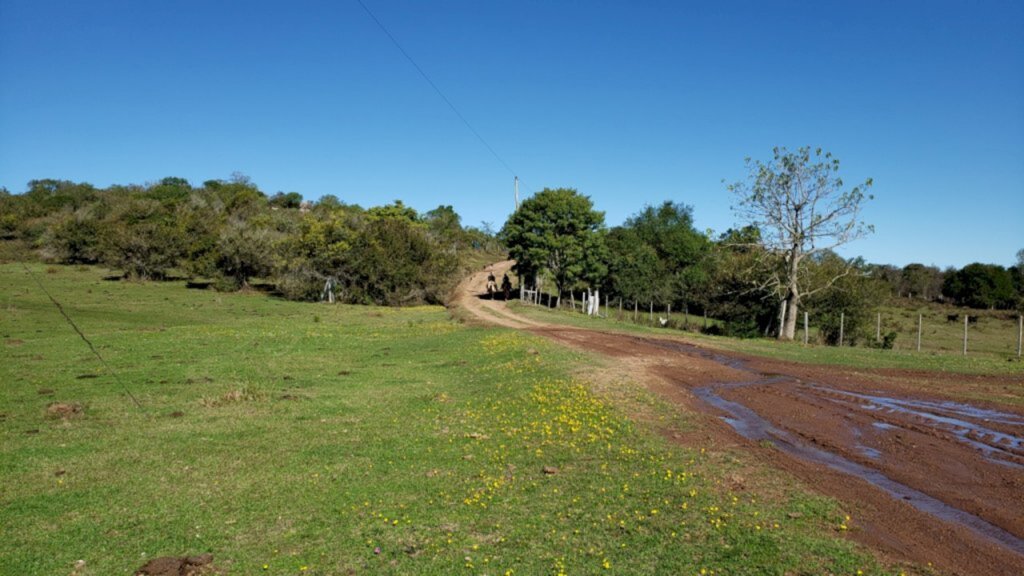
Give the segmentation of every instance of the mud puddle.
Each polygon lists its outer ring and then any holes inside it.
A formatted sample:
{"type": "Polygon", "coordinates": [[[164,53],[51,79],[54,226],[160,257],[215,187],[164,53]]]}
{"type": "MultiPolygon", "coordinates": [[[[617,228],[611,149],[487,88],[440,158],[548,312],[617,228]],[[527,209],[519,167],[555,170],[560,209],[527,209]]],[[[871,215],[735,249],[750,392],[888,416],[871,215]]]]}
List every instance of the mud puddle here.
{"type": "MultiPolygon", "coordinates": [[[[646,339],[637,339],[646,344],[706,359],[751,375],[749,380],[716,383],[692,388],[691,392],[701,401],[725,414],[722,418],[736,433],[753,442],[771,442],[774,447],[791,457],[825,466],[833,470],[864,480],[892,497],[941,520],[967,528],[983,538],[1024,556],[1024,539],[972,513],[959,508],[894,479],[882,471],[853,460],[818,443],[812,444],[799,436],[776,425],[745,404],[725,397],[729,392],[747,388],[786,387],[789,395],[828,402],[849,413],[856,412],[864,421],[861,426],[881,435],[909,426],[952,439],[979,452],[989,461],[1015,469],[1024,469],[1024,439],[1018,434],[995,429],[1024,427],[1024,417],[956,402],[919,400],[848,391],[803,381],[799,378],[758,372],[745,360],[726,356],[680,342],[646,339]]],[[[844,424],[853,440],[852,451],[871,461],[880,461],[886,456],[882,451],[863,442],[865,430],[852,418],[844,424]]]]}

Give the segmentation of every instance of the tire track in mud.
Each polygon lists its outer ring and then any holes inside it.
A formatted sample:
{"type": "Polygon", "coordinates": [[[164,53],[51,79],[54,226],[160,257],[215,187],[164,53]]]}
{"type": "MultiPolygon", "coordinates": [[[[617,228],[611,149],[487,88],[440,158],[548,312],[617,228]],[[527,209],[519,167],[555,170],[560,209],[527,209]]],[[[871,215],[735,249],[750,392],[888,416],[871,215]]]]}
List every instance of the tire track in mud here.
{"type": "MultiPolygon", "coordinates": [[[[1024,574],[1024,415],[999,407],[986,407],[925,395],[892,383],[901,375],[897,371],[857,372],[840,368],[790,364],[711,351],[677,339],[648,338],[544,324],[518,317],[498,302],[490,302],[487,312],[500,314],[500,324],[529,331],[573,347],[621,358],[642,359],[651,380],[670,383],[662,393],[689,408],[714,415],[724,425],[716,428],[723,439],[735,433],[753,454],[798,475],[813,487],[853,505],[863,521],[853,537],[899,557],[932,564],[953,574],[1024,574]],[[764,450],[766,440],[776,449],[764,450]]],[[[1007,385],[1024,385],[1024,380],[1006,378],[1007,385]]],[[[487,271],[478,274],[482,283],[487,271]]]]}

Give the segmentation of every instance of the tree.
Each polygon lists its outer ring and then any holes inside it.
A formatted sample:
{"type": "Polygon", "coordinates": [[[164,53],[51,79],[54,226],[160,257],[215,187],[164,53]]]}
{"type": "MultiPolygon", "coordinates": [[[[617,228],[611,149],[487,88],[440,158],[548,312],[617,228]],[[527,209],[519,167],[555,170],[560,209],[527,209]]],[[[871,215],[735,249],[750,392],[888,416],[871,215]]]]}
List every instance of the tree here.
{"type": "Polygon", "coordinates": [[[1007,309],[1011,308],[1016,304],[1017,296],[1011,273],[1001,266],[992,264],[972,263],[953,273],[948,274],[942,287],[942,291],[944,295],[954,299],[958,304],[974,308],[996,308],[1007,309]]]}
{"type": "Polygon", "coordinates": [[[606,290],[632,303],[654,302],[659,286],[659,280],[662,276],[658,272],[659,264],[657,250],[643,242],[633,229],[622,227],[615,227],[606,235],[606,244],[609,255],[608,265],[609,271],[606,283],[606,290]]]}
{"type": "Polygon", "coordinates": [[[128,196],[112,203],[112,209],[100,226],[99,242],[98,246],[105,264],[123,270],[125,277],[141,279],[164,279],[169,270],[177,265],[183,251],[184,239],[176,225],[172,214],[158,201],[146,197],[128,196]]]}
{"type": "Polygon", "coordinates": [[[287,209],[299,209],[302,204],[303,198],[301,194],[297,192],[284,193],[279,191],[268,198],[268,203],[271,207],[287,209]]]}
{"type": "Polygon", "coordinates": [[[845,260],[833,252],[822,252],[807,261],[808,274],[819,276],[824,281],[836,277],[831,290],[821,291],[806,299],[806,308],[810,310],[819,328],[820,337],[828,344],[839,345],[842,332],[844,345],[855,345],[859,339],[873,341],[875,334],[875,312],[879,304],[885,301],[888,290],[884,280],[870,274],[870,269],[861,259],[845,260]]]}
{"type": "Polygon", "coordinates": [[[937,267],[924,265],[919,263],[911,263],[902,268],[899,291],[901,296],[914,297],[930,300],[941,293],[942,279],[942,273],[937,267]]]}
{"type": "Polygon", "coordinates": [[[847,267],[833,277],[815,283],[803,275],[803,264],[806,258],[830,250],[864,236],[874,229],[858,219],[863,203],[872,198],[864,193],[872,184],[872,179],[847,191],[838,175],[839,161],[819,148],[812,154],[809,147],[803,147],[794,153],[778,147],[773,150],[774,158],[767,163],[747,159],[748,181],[731,184],[728,189],[739,197],[739,203],[733,210],[762,230],[764,246],[771,252],[781,257],[781,264],[766,280],[778,297],[780,322],[779,339],[793,340],[801,299],[827,288],[851,270],[847,267]]]}
{"type": "Polygon", "coordinates": [[[535,277],[541,270],[547,270],[553,277],[559,296],[578,281],[597,282],[606,274],[603,239],[604,213],[594,210],[590,199],[569,188],[545,189],[522,203],[505,224],[501,235],[509,250],[510,257],[516,260],[515,271],[527,277],[535,277]]]}
{"type": "Polygon", "coordinates": [[[707,308],[722,324],[710,326],[708,332],[737,337],[759,337],[772,323],[774,294],[767,289],[763,281],[776,267],[776,258],[766,252],[762,242],[760,230],[752,225],[737,229],[731,229],[722,234],[710,253],[711,264],[711,277],[707,292],[707,308]]]}
{"type": "Polygon", "coordinates": [[[640,241],[653,249],[657,256],[656,268],[652,272],[656,282],[652,291],[655,301],[672,304],[678,301],[691,303],[699,299],[697,295],[703,291],[708,277],[707,271],[703,265],[710,246],[708,239],[693,227],[692,208],[681,203],[666,201],[657,207],[649,206],[627,220],[624,227],[633,231],[640,241]]]}

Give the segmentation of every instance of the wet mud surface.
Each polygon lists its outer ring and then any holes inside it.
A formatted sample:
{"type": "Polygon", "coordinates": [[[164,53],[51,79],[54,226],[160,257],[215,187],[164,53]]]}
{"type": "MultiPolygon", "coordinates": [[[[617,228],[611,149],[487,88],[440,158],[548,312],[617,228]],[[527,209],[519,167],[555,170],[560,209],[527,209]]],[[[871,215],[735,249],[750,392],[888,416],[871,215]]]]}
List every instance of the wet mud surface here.
{"type": "Polygon", "coordinates": [[[1019,402],[1024,395],[1024,376],[971,376],[892,370],[858,370],[766,360],[704,349],[677,338],[648,338],[542,324],[515,316],[500,303],[469,303],[466,307],[484,321],[527,330],[565,344],[628,362],[643,371],[636,375],[662,396],[706,417],[703,434],[721,447],[741,447],[768,464],[794,473],[814,489],[842,500],[855,518],[850,536],[893,558],[931,565],[948,574],[1024,574],[1024,410],[1019,402]],[[1006,404],[964,400],[970,390],[1018,401],[1006,404]]]}

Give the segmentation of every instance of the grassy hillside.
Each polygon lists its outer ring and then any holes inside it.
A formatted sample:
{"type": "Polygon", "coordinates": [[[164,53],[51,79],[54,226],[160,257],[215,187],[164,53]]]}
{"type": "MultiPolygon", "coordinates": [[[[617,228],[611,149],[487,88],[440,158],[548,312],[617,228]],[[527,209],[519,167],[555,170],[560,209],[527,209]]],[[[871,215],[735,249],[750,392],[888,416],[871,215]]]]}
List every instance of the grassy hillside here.
{"type": "Polygon", "coordinates": [[[152,557],[210,552],[224,574],[832,574],[890,573],[841,537],[857,523],[830,501],[804,493],[784,476],[759,468],[740,455],[672,444],[623,414],[643,403],[664,423],[687,417],[667,412],[630,382],[612,383],[596,393],[588,383],[569,377],[578,357],[520,333],[454,324],[440,307],[397,309],[299,304],[255,294],[224,294],[188,289],[181,283],[141,284],[105,281],[101,270],[31,266],[108,362],[101,365],[20,265],[1,265],[0,275],[0,574],[129,574],[152,557]]]}

